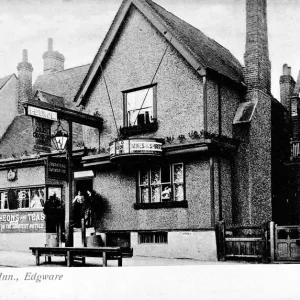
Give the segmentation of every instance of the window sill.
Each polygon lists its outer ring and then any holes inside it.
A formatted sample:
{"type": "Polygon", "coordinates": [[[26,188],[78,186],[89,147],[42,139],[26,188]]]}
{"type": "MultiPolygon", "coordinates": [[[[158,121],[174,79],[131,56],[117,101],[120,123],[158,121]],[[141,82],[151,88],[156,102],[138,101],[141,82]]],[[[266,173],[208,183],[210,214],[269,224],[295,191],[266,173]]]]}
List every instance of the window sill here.
{"type": "Polygon", "coordinates": [[[24,208],[8,209],[0,209],[0,213],[10,213],[21,212],[19,211],[24,212],[40,211],[43,211],[43,207],[39,208],[24,208]]]}
{"type": "Polygon", "coordinates": [[[144,126],[137,126],[124,127],[120,128],[120,132],[123,137],[124,137],[141,134],[146,133],[150,133],[156,131],[158,128],[158,124],[155,120],[155,122],[143,125],[144,126]]]}
{"type": "Polygon", "coordinates": [[[164,202],[148,203],[135,203],[134,205],[134,209],[150,209],[169,208],[188,208],[188,201],[186,200],[182,201],[168,201],[164,202]]]}

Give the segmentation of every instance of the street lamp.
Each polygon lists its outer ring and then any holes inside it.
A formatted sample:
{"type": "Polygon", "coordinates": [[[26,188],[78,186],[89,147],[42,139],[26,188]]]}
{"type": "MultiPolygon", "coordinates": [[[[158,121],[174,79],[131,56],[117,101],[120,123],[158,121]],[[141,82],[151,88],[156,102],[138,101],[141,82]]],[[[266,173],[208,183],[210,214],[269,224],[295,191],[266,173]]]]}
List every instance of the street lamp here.
{"type": "Polygon", "coordinates": [[[56,130],[54,134],[51,137],[55,147],[58,151],[60,151],[64,150],[66,143],[68,139],[68,132],[62,128],[60,121],[58,121],[58,125],[56,130]]]}
{"type": "Polygon", "coordinates": [[[58,120],[58,125],[54,133],[51,137],[56,149],[62,152],[67,144],[66,155],[68,167],[67,175],[68,189],[69,196],[68,197],[68,201],[66,201],[65,210],[65,236],[66,240],[65,245],[69,247],[73,247],[73,238],[72,217],[72,196],[73,192],[72,189],[73,183],[73,179],[72,148],[72,122],[68,120],[69,129],[69,133],[65,130],[63,128],[61,124],[60,120],[58,120]],[[69,142],[67,142],[69,138],[69,142]]]}

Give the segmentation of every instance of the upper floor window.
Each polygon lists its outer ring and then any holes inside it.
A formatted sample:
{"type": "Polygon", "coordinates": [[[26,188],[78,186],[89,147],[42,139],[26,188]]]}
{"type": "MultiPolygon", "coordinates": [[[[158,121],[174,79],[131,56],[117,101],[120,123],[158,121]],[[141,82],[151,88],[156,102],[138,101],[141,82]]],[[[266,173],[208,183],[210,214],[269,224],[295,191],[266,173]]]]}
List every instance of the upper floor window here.
{"type": "Polygon", "coordinates": [[[156,85],[152,85],[147,87],[136,89],[124,92],[125,99],[124,108],[124,127],[140,126],[144,126],[148,124],[154,123],[156,119],[156,85]]]}

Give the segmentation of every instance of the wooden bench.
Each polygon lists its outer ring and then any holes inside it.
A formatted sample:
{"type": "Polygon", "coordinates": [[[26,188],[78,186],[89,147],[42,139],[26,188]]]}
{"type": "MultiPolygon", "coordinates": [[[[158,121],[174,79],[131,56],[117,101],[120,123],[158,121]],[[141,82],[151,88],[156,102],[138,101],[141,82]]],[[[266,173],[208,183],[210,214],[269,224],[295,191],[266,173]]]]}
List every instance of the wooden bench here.
{"type": "Polygon", "coordinates": [[[48,257],[48,262],[51,262],[51,256],[62,256],[66,257],[67,263],[68,268],[73,265],[74,260],[81,260],[83,265],[85,262],[85,257],[103,257],[103,267],[107,267],[107,260],[118,260],[118,267],[122,266],[122,251],[120,247],[92,247],[94,248],[86,247],[29,247],[33,254],[36,258],[36,265],[40,265],[40,256],[44,255],[48,257]]]}

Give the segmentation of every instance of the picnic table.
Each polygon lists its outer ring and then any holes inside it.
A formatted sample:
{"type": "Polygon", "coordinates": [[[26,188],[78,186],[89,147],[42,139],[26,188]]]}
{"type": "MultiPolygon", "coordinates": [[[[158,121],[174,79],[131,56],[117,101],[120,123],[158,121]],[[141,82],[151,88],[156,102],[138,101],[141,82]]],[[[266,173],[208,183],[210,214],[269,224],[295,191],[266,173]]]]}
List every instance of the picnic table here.
{"type": "Polygon", "coordinates": [[[48,257],[48,262],[51,262],[51,256],[64,256],[67,262],[67,266],[70,267],[73,265],[74,260],[81,260],[83,265],[85,262],[85,257],[103,257],[103,267],[107,267],[107,260],[118,260],[118,267],[122,267],[122,256],[123,258],[121,247],[29,247],[33,254],[36,258],[36,265],[40,265],[40,256],[44,255],[44,256],[48,257]]]}

